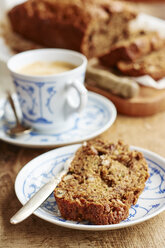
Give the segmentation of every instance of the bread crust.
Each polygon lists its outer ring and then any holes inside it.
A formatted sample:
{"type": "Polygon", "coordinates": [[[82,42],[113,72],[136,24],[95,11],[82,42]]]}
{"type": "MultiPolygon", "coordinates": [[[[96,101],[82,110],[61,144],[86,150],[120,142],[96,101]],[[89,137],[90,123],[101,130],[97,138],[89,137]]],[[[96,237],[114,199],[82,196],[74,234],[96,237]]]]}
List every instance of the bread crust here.
{"type": "Polygon", "coordinates": [[[146,161],[141,153],[136,151],[130,151],[128,147],[121,142],[115,143],[105,143],[102,141],[98,140],[96,141],[88,141],[86,145],[81,147],[76,153],[68,172],[62,179],[61,181],[54,191],[54,195],[59,209],[63,218],[78,221],[87,220],[94,224],[99,225],[116,224],[128,217],[131,205],[136,203],[140,194],[143,190],[145,186],[145,183],[149,176],[148,171],[148,167],[146,161]]]}

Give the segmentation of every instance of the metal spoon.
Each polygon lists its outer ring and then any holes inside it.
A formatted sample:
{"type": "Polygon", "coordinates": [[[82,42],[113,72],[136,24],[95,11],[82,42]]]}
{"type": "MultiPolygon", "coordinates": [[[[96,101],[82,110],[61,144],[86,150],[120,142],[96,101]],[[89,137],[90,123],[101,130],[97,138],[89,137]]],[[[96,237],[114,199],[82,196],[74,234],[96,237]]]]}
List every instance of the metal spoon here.
{"type": "Polygon", "coordinates": [[[8,101],[10,104],[14,114],[16,121],[16,125],[13,127],[6,130],[6,133],[11,136],[19,136],[21,135],[30,133],[32,130],[32,128],[23,126],[20,122],[19,118],[18,117],[14,102],[10,93],[8,91],[7,95],[8,93],[8,101]]]}

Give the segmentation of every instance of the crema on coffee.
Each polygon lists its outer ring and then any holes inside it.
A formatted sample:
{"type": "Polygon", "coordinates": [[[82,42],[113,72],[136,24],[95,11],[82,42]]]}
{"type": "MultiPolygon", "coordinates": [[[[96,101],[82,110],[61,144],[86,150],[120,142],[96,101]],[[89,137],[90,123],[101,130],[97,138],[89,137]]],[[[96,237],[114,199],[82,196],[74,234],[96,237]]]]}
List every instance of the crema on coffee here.
{"type": "Polygon", "coordinates": [[[40,76],[51,75],[59,74],[73,69],[77,67],[76,66],[72,64],[67,62],[60,61],[46,62],[38,61],[31,64],[29,64],[23,67],[17,71],[18,73],[26,75],[40,76]]]}

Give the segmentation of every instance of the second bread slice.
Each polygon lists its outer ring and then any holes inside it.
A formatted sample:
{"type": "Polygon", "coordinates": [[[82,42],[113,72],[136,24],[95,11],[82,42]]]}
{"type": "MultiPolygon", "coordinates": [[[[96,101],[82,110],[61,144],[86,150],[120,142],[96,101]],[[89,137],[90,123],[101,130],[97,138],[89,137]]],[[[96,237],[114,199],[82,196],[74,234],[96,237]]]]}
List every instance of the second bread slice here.
{"type": "Polygon", "coordinates": [[[164,77],[165,77],[165,48],[162,49],[157,51],[156,51],[139,59],[134,62],[119,61],[117,65],[119,70],[124,74],[130,76],[135,76],[135,77],[139,76],[148,75],[152,77],[153,79],[158,80],[164,77]]]}
{"type": "Polygon", "coordinates": [[[101,63],[105,66],[110,67],[115,65],[120,61],[130,61],[128,62],[134,61],[139,58],[153,51],[154,51],[158,50],[164,46],[165,46],[165,40],[161,38],[157,32],[142,32],[133,35],[127,39],[121,41],[116,43],[107,54],[104,55],[99,58],[101,63]]]}

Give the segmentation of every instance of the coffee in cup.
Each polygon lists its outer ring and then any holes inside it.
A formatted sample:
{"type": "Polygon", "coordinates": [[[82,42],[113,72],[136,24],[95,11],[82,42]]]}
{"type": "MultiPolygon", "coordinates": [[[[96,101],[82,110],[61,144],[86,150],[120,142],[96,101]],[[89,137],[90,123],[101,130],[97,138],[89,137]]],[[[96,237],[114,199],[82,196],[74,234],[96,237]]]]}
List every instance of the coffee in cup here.
{"type": "Polygon", "coordinates": [[[18,73],[26,75],[42,76],[43,75],[53,75],[65,72],[71,70],[75,69],[76,67],[76,65],[74,65],[68,62],[60,61],[47,62],[43,61],[37,61],[35,62],[27,65],[18,70],[18,73]]]}

